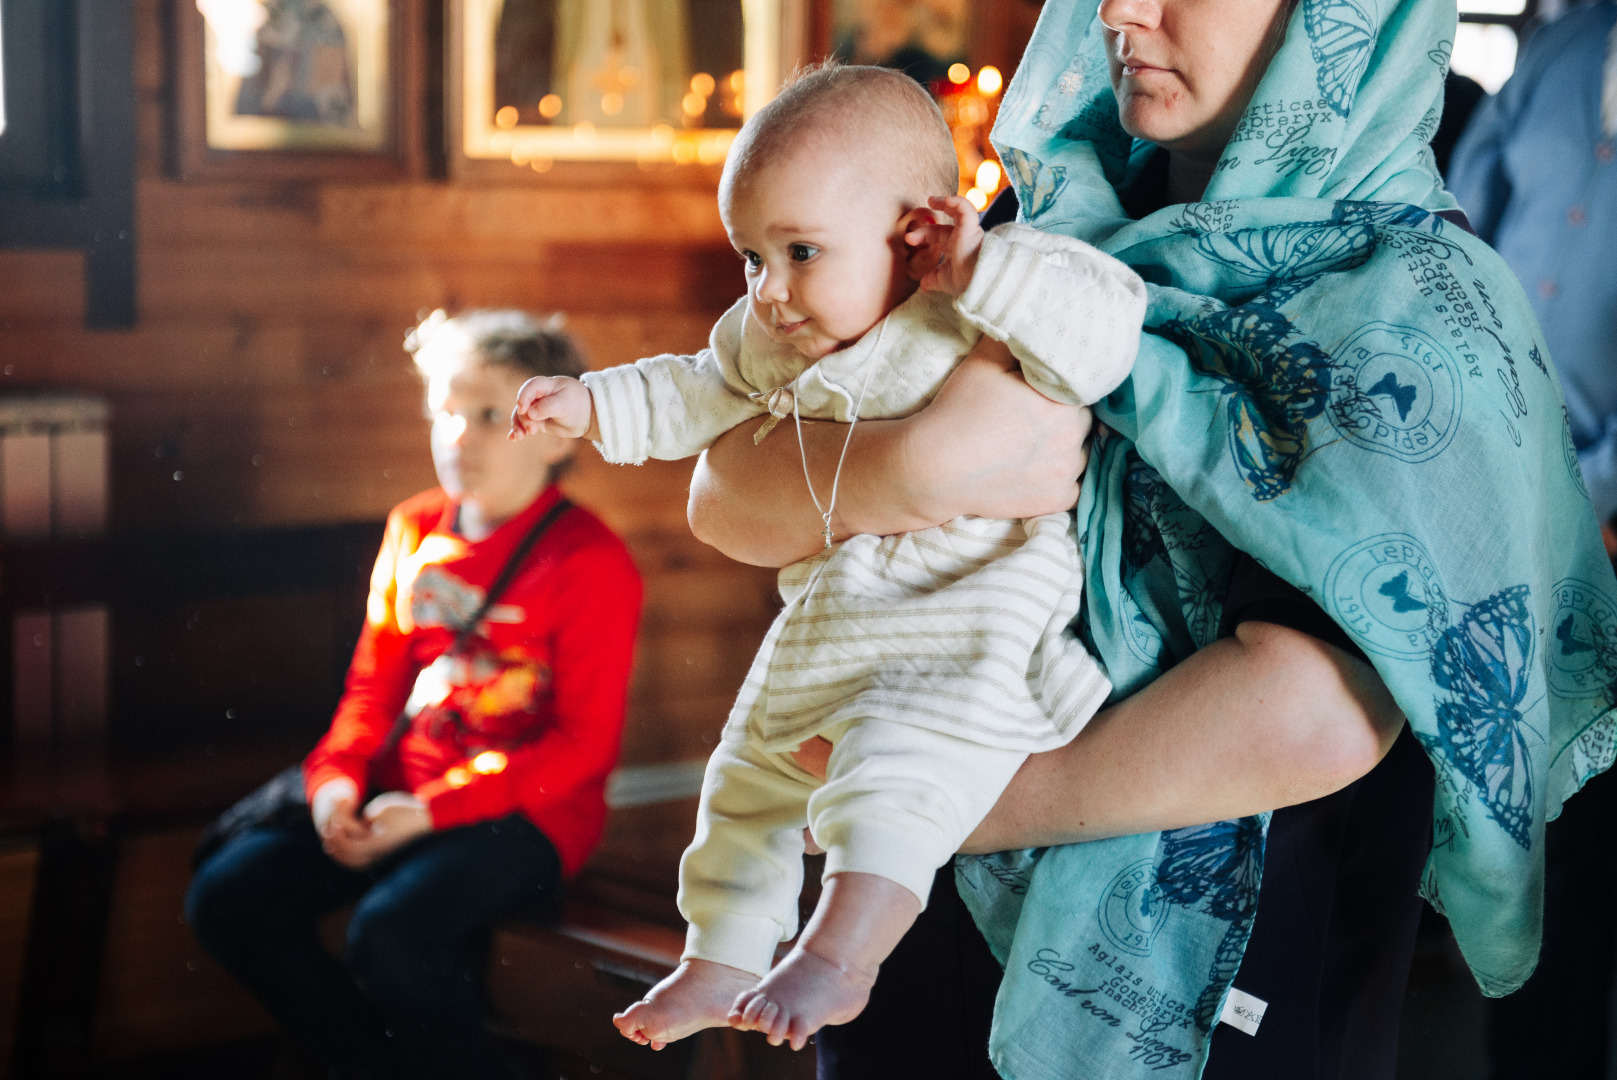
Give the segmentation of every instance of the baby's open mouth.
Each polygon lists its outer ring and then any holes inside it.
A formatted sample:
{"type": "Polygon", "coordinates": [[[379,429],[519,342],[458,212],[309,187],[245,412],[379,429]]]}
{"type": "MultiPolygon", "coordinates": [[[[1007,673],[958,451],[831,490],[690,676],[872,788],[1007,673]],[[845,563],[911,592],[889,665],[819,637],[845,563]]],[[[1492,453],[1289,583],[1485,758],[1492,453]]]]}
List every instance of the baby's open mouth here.
{"type": "Polygon", "coordinates": [[[805,326],[809,320],[805,318],[800,320],[788,322],[781,321],[777,321],[776,326],[777,332],[783,334],[789,334],[805,326]]]}

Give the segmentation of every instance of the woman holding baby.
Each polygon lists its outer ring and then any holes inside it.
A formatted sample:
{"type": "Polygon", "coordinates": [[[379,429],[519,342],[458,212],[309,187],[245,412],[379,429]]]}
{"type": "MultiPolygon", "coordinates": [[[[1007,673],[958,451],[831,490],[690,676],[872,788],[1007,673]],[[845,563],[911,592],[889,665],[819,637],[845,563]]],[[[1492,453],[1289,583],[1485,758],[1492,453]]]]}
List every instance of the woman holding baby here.
{"type": "MultiPolygon", "coordinates": [[[[928,909],[886,964],[861,1017],[817,1036],[822,1077],[1070,1076],[1201,1075],[1392,1077],[1402,990],[1423,895],[1443,908],[1484,991],[1506,994],[1527,978],[1536,956],[1544,823],[1587,776],[1610,765],[1617,654],[1599,616],[1617,597],[1564,435],[1563,410],[1533,317],[1507,270],[1467,229],[1425,146],[1437,118],[1455,11],[1423,0],[1093,0],[1045,8],[994,132],[1027,224],[1088,241],[1137,270],[1152,288],[1133,376],[1094,410],[1106,431],[1085,449],[1086,422],[1023,384],[1004,349],[986,338],[927,408],[907,419],[863,423],[841,469],[837,532],[889,535],[971,515],[1017,519],[1077,505],[1088,586],[1079,631],[1114,683],[1112,702],[1065,748],[1031,757],[966,848],[995,853],[940,872],[928,909]]],[[[698,536],[746,562],[780,566],[811,555],[823,541],[795,440],[752,441],[758,420],[719,439],[692,483],[691,519],[698,536]]],[[[803,427],[811,481],[828,489],[846,434],[834,424],[803,427]]],[[[827,747],[810,741],[798,761],[823,773],[827,747]]]]}

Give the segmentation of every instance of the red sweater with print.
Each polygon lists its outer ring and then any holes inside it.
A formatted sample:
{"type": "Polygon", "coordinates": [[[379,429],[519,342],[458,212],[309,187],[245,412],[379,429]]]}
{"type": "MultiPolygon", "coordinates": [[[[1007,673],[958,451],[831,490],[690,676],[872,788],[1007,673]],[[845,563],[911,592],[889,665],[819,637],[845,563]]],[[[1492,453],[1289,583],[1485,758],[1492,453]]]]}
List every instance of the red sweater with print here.
{"type": "Polygon", "coordinates": [[[350,777],[360,791],[409,790],[425,803],[438,830],[523,813],[553,842],[566,874],[576,873],[599,838],[606,814],[605,781],[617,760],[641,596],[641,582],[624,544],[591,513],[575,506],[554,522],[458,656],[440,660],[522,538],[561,494],[552,486],[525,510],[479,542],[468,542],[453,530],[458,507],[440,488],[416,496],[393,509],[373,574],[366,621],[331,728],[304,763],[308,792],[337,777],[350,777]],[[396,748],[382,749],[406,702],[418,710],[396,748]]]}

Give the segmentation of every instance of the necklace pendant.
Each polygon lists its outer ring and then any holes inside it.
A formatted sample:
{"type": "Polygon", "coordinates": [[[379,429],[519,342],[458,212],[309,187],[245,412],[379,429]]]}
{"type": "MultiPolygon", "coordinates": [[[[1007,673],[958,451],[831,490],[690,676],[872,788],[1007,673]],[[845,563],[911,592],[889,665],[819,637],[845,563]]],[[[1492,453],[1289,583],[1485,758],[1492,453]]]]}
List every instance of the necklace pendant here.
{"type": "Polygon", "coordinates": [[[833,545],[833,531],[828,521],[825,526],[823,534],[824,540],[824,546],[828,551],[833,545]]]}

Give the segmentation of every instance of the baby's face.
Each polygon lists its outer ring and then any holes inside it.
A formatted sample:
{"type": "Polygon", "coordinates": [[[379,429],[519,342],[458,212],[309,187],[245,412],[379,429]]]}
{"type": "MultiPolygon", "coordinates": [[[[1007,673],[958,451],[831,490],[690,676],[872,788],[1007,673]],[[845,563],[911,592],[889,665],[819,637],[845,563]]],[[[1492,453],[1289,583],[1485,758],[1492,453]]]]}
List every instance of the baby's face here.
{"type": "Polygon", "coordinates": [[[732,185],[721,198],[720,211],[731,242],[744,259],[751,311],[773,338],[816,360],[855,342],[915,289],[905,269],[902,220],[906,209],[885,186],[862,173],[853,162],[807,146],[732,185]]]}

